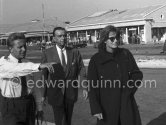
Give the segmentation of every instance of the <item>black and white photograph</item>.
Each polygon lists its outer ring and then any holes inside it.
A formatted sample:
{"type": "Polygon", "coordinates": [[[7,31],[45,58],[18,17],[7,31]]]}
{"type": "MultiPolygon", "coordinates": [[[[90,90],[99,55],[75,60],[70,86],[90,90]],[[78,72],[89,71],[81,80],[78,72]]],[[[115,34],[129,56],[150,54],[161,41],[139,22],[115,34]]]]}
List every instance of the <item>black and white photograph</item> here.
{"type": "Polygon", "coordinates": [[[0,125],[166,125],[166,43],[166,0],[148,0],[144,1],[138,0],[0,0],[0,125]]]}

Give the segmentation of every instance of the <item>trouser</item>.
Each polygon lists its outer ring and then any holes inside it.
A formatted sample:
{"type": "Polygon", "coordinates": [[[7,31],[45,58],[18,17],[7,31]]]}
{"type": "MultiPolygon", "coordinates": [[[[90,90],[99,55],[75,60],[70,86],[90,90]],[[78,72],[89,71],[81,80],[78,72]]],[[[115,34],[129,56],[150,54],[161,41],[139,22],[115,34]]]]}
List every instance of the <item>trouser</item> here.
{"type": "Polygon", "coordinates": [[[65,101],[64,110],[65,118],[64,116],[65,120],[64,118],[65,122],[65,125],[71,125],[72,117],[74,105],[74,102],[72,101],[65,101]]]}
{"type": "Polygon", "coordinates": [[[54,114],[54,120],[56,125],[62,125],[64,116],[64,106],[58,106],[52,105],[53,110],[54,114]]]}
{"type": "Polygon", "coordinates": [[[71,125],[72,113],[73,115],[74,102],[71,102],[65,101],[63,106],[56,106],[52,105],[53,110],[54,114],[54,118],[55,122],[56,125],[71,125]]]}
{"type": "Polygon", "coordinates": [[[27,96],[23,98],[24,97],[14,98],[9,98],[3,97],[2,100],[2,106],[1,110],[3,125],[35,125],[35,106],[34,99],[32,95],[29,95],[27,96]]]}

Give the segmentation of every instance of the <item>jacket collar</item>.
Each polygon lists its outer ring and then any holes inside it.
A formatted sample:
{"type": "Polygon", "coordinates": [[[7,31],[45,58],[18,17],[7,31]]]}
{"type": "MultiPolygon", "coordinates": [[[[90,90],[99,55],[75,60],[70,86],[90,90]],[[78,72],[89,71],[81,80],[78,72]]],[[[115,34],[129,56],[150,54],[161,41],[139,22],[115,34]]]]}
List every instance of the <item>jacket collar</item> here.
{"type": "Polygon", "coordinates": [[[101,64],[108,62],[112,60],[116,60],[117,56],[120,54],[120,50],[122,49],[118,48],[117,48],[116,52],[112,53],[110,53],[105,51],[101,51],[99,52],[100,54],[100,60],[99,60],[101,64]]]}
{"type": "Polygon", "coordinates": [[[8,60],[11,62],[18,63],[18,59],[16,58],[11,54],[8,56],[8,60]]]}

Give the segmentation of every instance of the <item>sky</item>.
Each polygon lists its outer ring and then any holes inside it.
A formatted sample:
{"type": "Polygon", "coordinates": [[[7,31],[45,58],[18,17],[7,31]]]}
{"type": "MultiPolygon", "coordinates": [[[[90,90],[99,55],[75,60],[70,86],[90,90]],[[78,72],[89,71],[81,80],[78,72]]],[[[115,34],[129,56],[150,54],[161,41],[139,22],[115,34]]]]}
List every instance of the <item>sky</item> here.
{"type": "Polygon", "coordinates": [[[43,15],[43,11],[42,10],[44,10],[44,13],[45,19],[56,19],[63,22],[68,21],[72,22],[81,18],[99,11],[103,11],[113,9],[123,10],[124,9],[137,8],[146,6],[157,5],[162,5],[166,4],[165,0],[114,0],[0,0],[0,24],[18,24],[31,22],[31,20],[37,19],[42,20],[43,15]],[[44,5],[44,9],[43,9],[42,8],[42,4],[44,5]]]}

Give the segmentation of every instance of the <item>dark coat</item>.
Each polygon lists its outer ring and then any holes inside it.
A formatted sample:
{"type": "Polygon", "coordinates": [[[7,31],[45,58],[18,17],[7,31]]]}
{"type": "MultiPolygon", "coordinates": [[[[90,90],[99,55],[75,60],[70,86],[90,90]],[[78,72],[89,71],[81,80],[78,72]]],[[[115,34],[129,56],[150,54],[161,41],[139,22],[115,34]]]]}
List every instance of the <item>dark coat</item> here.
{"type": "MultiPolygon", "coordinates": [[[[118,48],[114,55],[113,54],[106,52],[102,51],[96,54],[91,58],[88,69],[88,80],[90,80],[90,87],[89,96],[91,111],[92,115],[100,113],[102,113],[104,119],[97,122],[98,125],[119,125],[119,120],[121,124],[122,125],[141,125],[141,122],[139,113],[137,105],[134,96],[135,91],[136,93],[137,87],[129,88],[130,87],[134,85],[134,81],[139,80],[142,80],[143,76],[142,72],[139,69],[131,53],[126,49],[118,48]],[[129,82],[129,87],[127,85],[127,80],[133,80],[133,82],[129,82]],[[95,81],[97,80],[98,82],[95,81]]],[[[138,81],[136,85],[140,85],[140,81],[139,83],[138,81]]]]}
{"type": "Polygon", "coordinates": [[[45,95],[48,97],[48,103],[54,105],[63,105],[64,96],[62,92],[62,89],[57,85],[62,83],[63,80],[66,86],[67,84],[67,86],[65,89],[65,98],[66,100],[74,102],[77,101],[78,93],[78,88],[75,88],[71,85],[74,84],[74,85],[78,83],[74,82],[76,83],[72,83],[72,80],[76,80],[77,79],[79,74],[84,66],[81,56],[78,50],[77,49],[67,48],[66,47],[67,59],[67,65],[65,71],[64,71],[62,66],[60,62],[59,56],[55,45],[54,47],[47,49],[43,52],[42,59],[42,63],[49,62],[55,62],[58,64],[53,65],[54,69],[54,74],[49,74],[47,70],[43,70],[43,72],[45,79],[50,79],[48,80],[56,81],[56,85],[55,87],[49,86],[51,87],[47,87],[45,95]],[[68,79],[68,83],[67,81],[68,79]]]}

